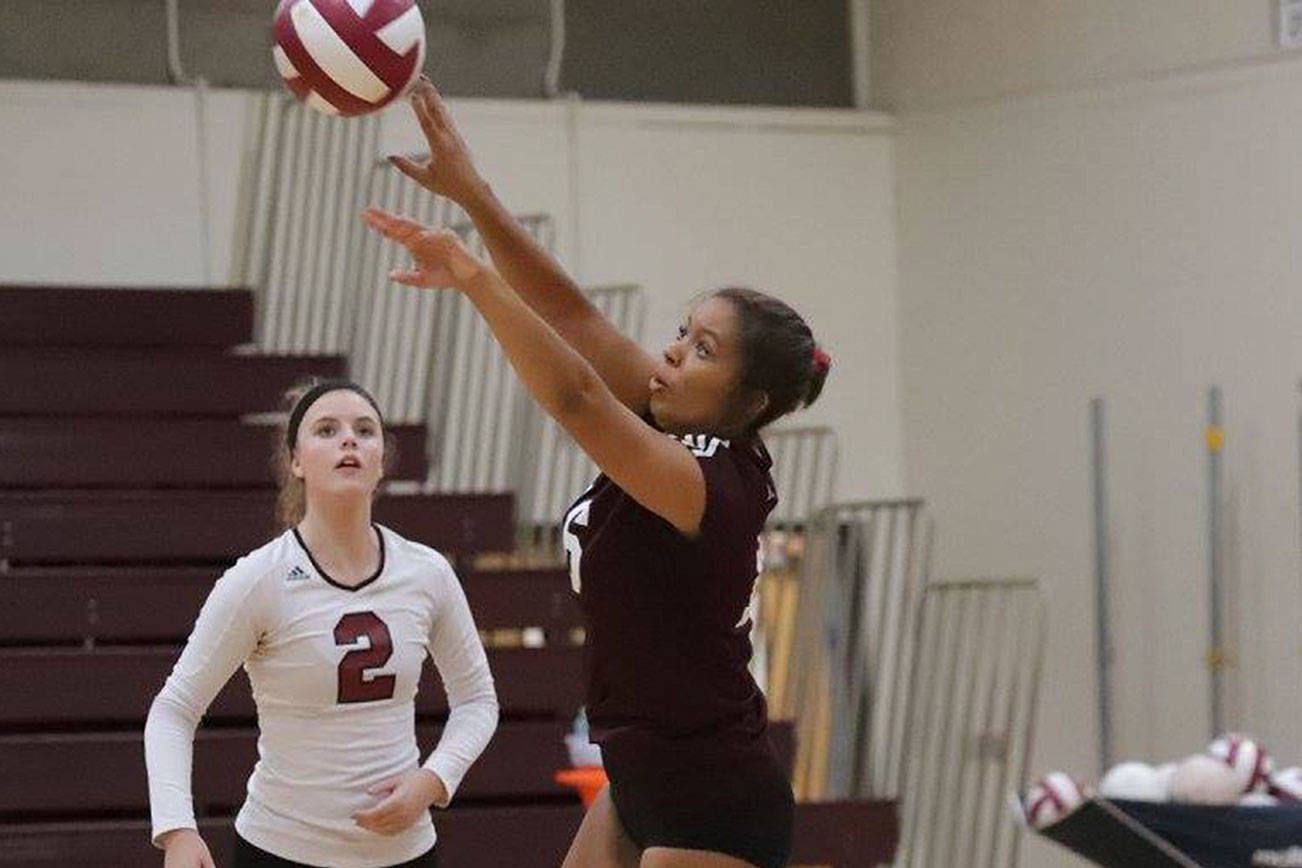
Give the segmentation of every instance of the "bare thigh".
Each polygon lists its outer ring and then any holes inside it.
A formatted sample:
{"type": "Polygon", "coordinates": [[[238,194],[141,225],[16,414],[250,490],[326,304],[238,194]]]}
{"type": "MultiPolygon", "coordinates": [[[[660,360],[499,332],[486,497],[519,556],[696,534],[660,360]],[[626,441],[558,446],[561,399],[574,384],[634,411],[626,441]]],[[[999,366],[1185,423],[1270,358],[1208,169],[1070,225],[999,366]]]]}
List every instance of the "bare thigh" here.
{"type": "Polygon", "coordinates": [[[707,851],[660,847],[651,847],[643,852],[639,868],[756,868],[750,862],[731,856],[715,852],[707,851]]]}
{"type": "Polygon", "coordinates": [[[609,793],[609,785],[602,789],[587,812],[563,862],[562,868],[639,868],[639,851],[622,827],[609,793]]]}

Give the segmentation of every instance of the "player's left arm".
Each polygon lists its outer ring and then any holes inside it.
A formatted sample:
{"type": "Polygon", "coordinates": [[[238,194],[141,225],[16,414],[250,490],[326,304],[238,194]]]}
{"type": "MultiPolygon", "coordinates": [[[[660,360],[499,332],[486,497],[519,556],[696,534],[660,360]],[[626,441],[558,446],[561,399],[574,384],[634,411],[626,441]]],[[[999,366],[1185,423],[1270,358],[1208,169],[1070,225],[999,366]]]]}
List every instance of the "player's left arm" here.
{"type": "Polygon", "coordinates": [[[468,769],[484,750],[495,730],[499,719],[499,707],[493,679],[485,651],[462,587],[451,567],[444,560],[441,565],[439,601],[428,644],[431,660],[439,674],[449,701],[450,715],[436,746],[422,767],[437,776],[446,789],[446,796],[438,806],[446,808],[468,769]]]}
{"type": "Polygon", "coordinates": [[[484,317],[521,380],[540,403],[608,477],[642,505],[690,536],[698,532],[706,504],[705,478],[693,455],[678,441],[652,428],[620,401],[588,362],[518,296],[494,269],[471,254],[453,233],[432,231],[416,223],[371,208],[365,217],[372,227],[406,247],[416,262],[411,270],[390,274],[394,280],[412,286],[428,288],[455,287],[464,293],[484,317]]]}

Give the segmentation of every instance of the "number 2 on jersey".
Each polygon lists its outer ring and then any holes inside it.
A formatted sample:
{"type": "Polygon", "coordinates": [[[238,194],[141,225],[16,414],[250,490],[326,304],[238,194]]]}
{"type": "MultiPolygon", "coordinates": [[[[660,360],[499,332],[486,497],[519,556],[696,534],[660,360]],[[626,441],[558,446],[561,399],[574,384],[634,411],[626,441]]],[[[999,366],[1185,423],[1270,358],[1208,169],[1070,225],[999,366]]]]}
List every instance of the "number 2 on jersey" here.
{"type": "Polygon", "coordinates": [[[392,639],[387,625],[372,611],[345,614],[334,628],[335,645],[353,645],[364,635],[369,641],[369,647],[349,651],[339,662],[337,702],[341,704],[382,700],[391,698],[395,691],[396,675],[374,675],[368,680],[365,676],[366,671],[383,667],[392,655],[392,639]]]}

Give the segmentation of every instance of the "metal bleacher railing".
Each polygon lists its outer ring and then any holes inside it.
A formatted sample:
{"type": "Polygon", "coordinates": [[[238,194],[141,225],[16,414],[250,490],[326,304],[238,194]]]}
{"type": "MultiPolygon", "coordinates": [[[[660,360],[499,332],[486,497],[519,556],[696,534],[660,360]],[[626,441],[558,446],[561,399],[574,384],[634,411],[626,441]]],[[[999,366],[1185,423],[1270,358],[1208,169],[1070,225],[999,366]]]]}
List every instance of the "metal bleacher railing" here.
{"type": "Polygon", "coordinates": [[[795,614],[763,621],[778,632],[767,642],[769,696],[774,717],[793,721],[796,747],[793,783],[798,799],[812,801],[854,798],[892,799],[900,804],[901,833],[896,865],[905,868],[960,864],[982,868],[1017,865],[1019,831],[1006,815],[1007,793],[1024,790],[1032,744],[1044,639],[1043,606],[1038,586],[1032,581],[931,582],[932,522],[920,500],[828,504],[815,513],[800,539],[798,564],[765,574],[769,599],[795,614]]]}
{"type": "Polygon", "coordinates": [[[931,525],[921,500],[827,504],[817,511],[804,536],[803,555],[798,569],[797,598],[789,643],[800,653],[777,653],[775,659],[787,661],[785,672],[774,673],[775,692],[770,695],[777,716],[794,720],[798,753],[793,779],[797,792],[805,798],[898,797],[898,766],[904,736],[903,717],[908,676],[912,669],[912,639],[917,600],[929,573],[931,525]]]}
{"type": "Polygon", "coordinates": [[[1032,747],[1045,637],[1043,597],[1033,580],[982,580],[934,583],[926,589],[919,610],[914,652],[917,663],[909,688],[905,742],[899,787],[908,797],[903,801],[901,841],[895,865],[905,868],[961,864],[975,868],[996,868],[1018,864],[1020,827],[1009,819],[1008,794],[1025,790],[1032,747]]]}

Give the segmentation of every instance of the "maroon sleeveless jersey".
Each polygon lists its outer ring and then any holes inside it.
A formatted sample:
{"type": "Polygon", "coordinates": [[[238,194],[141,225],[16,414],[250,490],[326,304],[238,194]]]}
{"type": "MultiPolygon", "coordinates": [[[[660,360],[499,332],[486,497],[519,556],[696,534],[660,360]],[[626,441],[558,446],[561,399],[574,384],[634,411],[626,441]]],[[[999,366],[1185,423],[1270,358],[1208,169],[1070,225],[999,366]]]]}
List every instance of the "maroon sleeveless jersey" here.
{"type": "Polygon", "coordinates": [[[770,456],[758,437],[729,441],[707,435],[690,435],[680,438],[700,463],[706,486],[706,503],[698,537],[688,539],[662,517],[648,511],[602,473],[567,512],[562,527],[572,583],[579,595],[586,626],[585,668],[587,712],[592,740],[601,743],[615,733],[634,727],[669,736],[722,736],[750,740],[763,733],[767,717],[765,698],[750,673],[750,604],[758,571],[759,534],[776,502],[770,456]]]}

